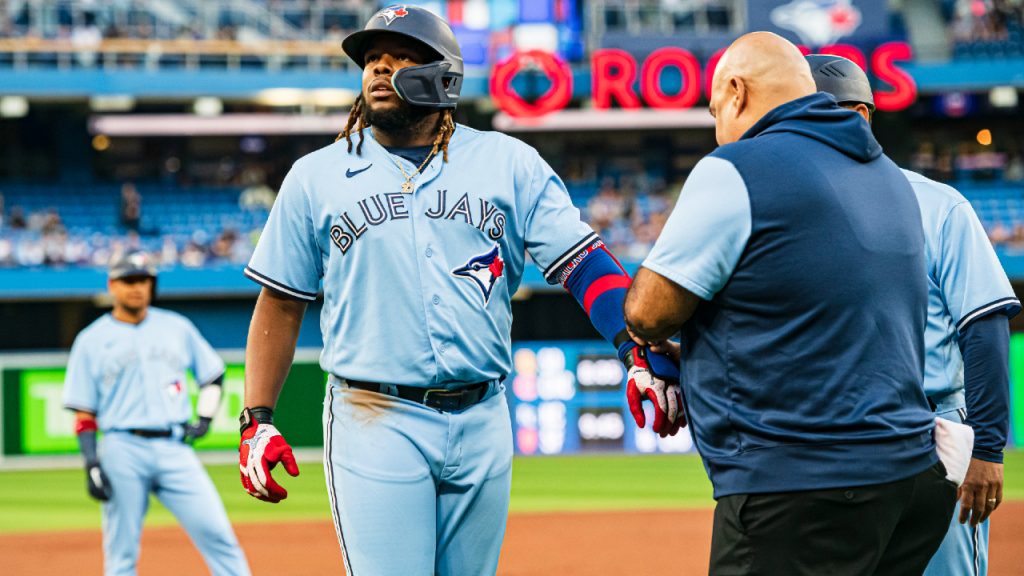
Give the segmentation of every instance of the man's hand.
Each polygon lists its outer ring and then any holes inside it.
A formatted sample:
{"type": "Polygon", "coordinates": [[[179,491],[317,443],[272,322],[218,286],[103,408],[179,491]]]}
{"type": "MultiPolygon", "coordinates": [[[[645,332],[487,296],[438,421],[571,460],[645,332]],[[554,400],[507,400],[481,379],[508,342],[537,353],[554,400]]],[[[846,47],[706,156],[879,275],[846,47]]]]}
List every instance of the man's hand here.
{"type": "MultiPolygon", "coordinates": [[[[272,478],[270,471],[280,462],[288,474],[294,477],[300,473],[291,448],[272,424],[259,422],[250,416],[243,424],[240,447],[240,474],[242,484],[249,494],[261,500],[277,503],[287,497],[287,491],[272,478]]],[[[252,413],[247,408],[243,413],[243,418],[252,413]]]]}
{"type": "Polygon", "coordinates": [[[86,464],[87,485],[87,489],[90,496],[99,501],[104,502],[108,501],[112,495],[112,490],[108,479],[98,462],[91,462],[86,464]]]}
{"type": "Polygon", "coordinates": [[[970,518],[970,526],[976,526],[985,521],[1000,504],[1003,498],[1003,464],[984,461],[976,458],[972,458],[963,484],[959,489],[958,495],[961,506],[958,520],[962,525],[970,518]]]}
{"type": "Polygon", "coordinates": [[[656,377],[651,370],[644,348],[634,347],[626,356],[626,364],[628,368],[627,397],[631,412],[638,427],[643,428],[646,423],[642,400],[647,399],[653,403],[655,410],[655,418],[651,429],[663,437],[675,435],[686,422],[682,407],[682,396],[678,381],[667,380],[656,377]]]}
{"type": "Polygon", "coordinates": [[[196,423],[187,425],[185,429],[184,440],[187,444],[193,444],[195,440],[204,437],[208,432],[212,419],[207,417],[200,417],[196,423]]]}
{"type": "Polygon", "coordinates": [[[678,364],[681,360],[681,345],[677,342],[666,340],[658,343],[651,344],[650,350],[655,353],[661,354],[669,358],[678,364]]]}

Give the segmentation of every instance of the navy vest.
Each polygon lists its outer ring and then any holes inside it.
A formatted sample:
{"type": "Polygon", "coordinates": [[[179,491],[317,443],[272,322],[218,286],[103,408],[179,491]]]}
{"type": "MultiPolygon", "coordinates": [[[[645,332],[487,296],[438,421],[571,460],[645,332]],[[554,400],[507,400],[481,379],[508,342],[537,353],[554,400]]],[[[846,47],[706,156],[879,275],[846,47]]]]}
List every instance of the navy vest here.
{"type": "Polygon", "coordinates": [[[931,431],[934,420],[922,388],[927,294],[922,224],[912,187],[896,165],[883,155],[867,124],[854,113],[838,108],[830,97],[821,93],[787,103],[770,112],[739,141],[719,148],[711,155],[731,162],[743,178],[749,196],[752,222],[750,238],[729,281],[712,301],[702,303],[683,329],[685,395],[692,432],[718,497],[731,494],[800,491],[884,483],[916,475],[937,461],[931,431]]]}

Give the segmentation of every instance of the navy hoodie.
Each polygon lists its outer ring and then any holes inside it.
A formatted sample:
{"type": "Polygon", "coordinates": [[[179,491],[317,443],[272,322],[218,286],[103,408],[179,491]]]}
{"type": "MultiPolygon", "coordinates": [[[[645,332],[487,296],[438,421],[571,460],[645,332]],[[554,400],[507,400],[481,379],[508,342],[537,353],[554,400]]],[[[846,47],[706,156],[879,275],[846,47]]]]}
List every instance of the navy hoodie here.
{"type": "Polygon", "coordinates": [[[937,462],[931,431],[934,423],[922,387],[927,294],[922,224],[913,190],[897,166],[883,154],[867,123],[853,112],[839,108],[828,94],[818,93],[777,106],[734,143],[720,147],[709,156],[732,163],[749,197],[750,231],[731,275],[709,300],[703,301],[683,331],[683,381],[691,430],[718,497],[731,494],[802,491],[884,483],[913,476],[937,462]]]}

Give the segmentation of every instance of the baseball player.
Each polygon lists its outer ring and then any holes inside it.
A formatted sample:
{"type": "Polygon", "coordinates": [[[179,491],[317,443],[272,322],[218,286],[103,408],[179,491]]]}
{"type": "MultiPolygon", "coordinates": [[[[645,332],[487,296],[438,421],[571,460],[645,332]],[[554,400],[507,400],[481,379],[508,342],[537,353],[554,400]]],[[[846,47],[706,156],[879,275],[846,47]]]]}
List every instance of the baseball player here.
{"type": "Polygon", "coordinates": [[[507,516],[513,447],[511,424],[502,381],[511,369],[511,298],[520,284],[528,253],[551,284],[560,283],[580,301],[598,331],[616,345],[620,357],[629,363],[633,394],[656,402],[654,430],[666,435],[680,428],[678,383],[652,375],[647,362],[671,362],[636,349],[625,330],[621,305],[630,279],[573,206],[560,179],[532,148],[503,134],[473,130],[451,120],[464,77],[460,49],[447,23],[424,9],[397,5],[374,14],[364,29],[345,38],[342,49],[363,69],[362,90],[338,141],[297,161],[285,179],[246,274],[264,287],[254,311],[246,353],[246,389],[240,453],[241,483],[253,497],[277,503],[288,494],[269,472],[279,461],[290,475],[299,474],[290,447],[272,423],[272,411],[291,361],[306,302],[315,300],[323,280],[324,303],[320,320],[324,341],[321,365],[330,374],[324,406],[325,469],[330,505],[346,569],[351,575],[495,574],[507,516]]]}
{"type": "MultiPolygon", "coordinates": [[[[953,188],[904,169],[917,198],[925,230],[928,271],[928,316],[925,334],[926,352],[924,388],[936,416],[971,426],[975,433],[973,456],[960,492],[958,507],[947,534],[924,574],[931,576],[982,575],[987,573],[989,517],[1002,501],[1003,453],[1008,431],[1008,358],[1009,320],[1022,308],[970,203],[953,188]]],[[[841,105],[857,111],[870,123],[875,108],[869,80],[863,70],[850,60],[830,55],[807,56],[818,90],[832,94],[841,105]]]]}
{"type": "Polygon", "coordinates": [[[224,363],[189,320],[175,313],[150,306],[156,283],[156,270],[146,254],[134,251],[113,262],[109,270],[108,289],[114,301],[113,310],[88,326],[75,339],[68,363],[64,393],[64,405],[76,413],[76,433],[85,462],[88,493],[101,502],[105,575],[135,575],[142,527],[151,491],[171,511],[187,531],[214,575],[235,576],[250,574],[248,565],[210,478],[189,444],[205,435],[221,401],[224,363]],[[190,423],[191,408],[186,388],[186,370],[191,370],[200,386],[197,423],[190,423]],[[103,433],[102,441],[97,443],[97,430],[103,433]]]}

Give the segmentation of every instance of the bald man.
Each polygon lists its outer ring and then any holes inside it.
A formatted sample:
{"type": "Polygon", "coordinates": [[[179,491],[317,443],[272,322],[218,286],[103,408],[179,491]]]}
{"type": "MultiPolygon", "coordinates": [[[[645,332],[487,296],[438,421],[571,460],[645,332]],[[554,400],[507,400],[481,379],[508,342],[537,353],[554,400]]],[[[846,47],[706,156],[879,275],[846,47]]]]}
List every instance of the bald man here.
{"type": "Polygon", "coordinates": [[[660,238],[634,280],[625,302],[626,323],[636,339],[682,357],[685,413],[717,498],[710,563],[712,575],[920,574],[938,546],[952,514],[956,490],[939,461],[932,438],[933,418],[921,386],[927,294],[922,222],[914,194],[905,176],[884,154],[861,117],[816,90],[807,62],[791,43],[770,33],[751,33],[740,38],[726,51],[715,72],[710,106],[720,147],[696,165],[660,238]],[[682,330],[682,348],[665,340],[682,330]]]}

